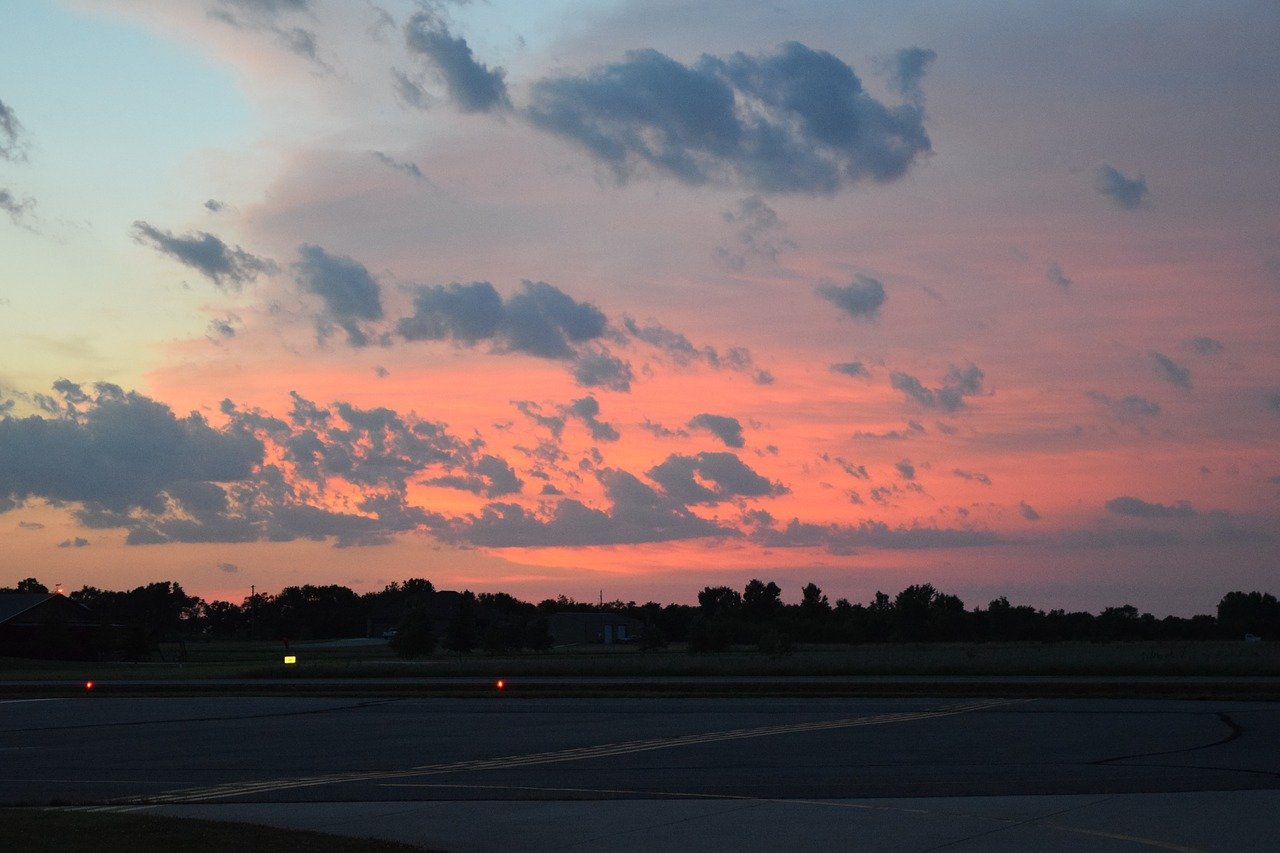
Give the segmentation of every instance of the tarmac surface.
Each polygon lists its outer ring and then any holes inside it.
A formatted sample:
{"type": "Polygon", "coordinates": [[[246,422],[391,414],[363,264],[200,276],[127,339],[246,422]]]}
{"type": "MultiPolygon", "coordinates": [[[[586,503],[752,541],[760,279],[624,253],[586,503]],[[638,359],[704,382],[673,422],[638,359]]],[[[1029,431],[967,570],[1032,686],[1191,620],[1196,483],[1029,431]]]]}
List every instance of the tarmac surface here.
{"type": "Polygon", "coordinates": [[[1059,849],[1274,850],[1280,848],[1280,705],[1265,702],[1077,699],[839,698],[370,699],[332,698],[85,698],[0,701],[0,804],[63,805],[253,822],[399,840],[447,850],[728,849],[1059,849]]]}

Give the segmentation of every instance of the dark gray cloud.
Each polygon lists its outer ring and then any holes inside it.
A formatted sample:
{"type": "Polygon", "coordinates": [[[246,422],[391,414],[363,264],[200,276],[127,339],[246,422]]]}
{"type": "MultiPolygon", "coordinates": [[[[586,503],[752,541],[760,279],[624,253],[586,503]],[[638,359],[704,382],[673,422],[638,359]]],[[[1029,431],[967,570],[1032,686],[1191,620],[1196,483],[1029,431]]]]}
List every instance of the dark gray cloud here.
{"type": "Polygon", "coordinates": [[[895,463],[894,467],[900,476],[905,480],[914,480],[916,477],[916,468],[909,460],[905,459],[895,463]]]}
{"type": "Polygon", "coordinates": [[[211,319],[208,329],[208,336],[214,343],[233,338],[238,334],[240,323],[240,317],[230,313],[226,317],[211,319]]]}
{"type": "Polygon", "coordinates": [[[24,130],[13,109],[0,99],[0,159],[12,162],[20,162],[26,159],[26,143],[24,130]]]}
{"type": "Polygon", "coordinates": [[[273,261],[253,255],[237,246],[233,248],[214,235],[199,231],[181,237],[143,221],[134,221],[133,236],[136,242],[150,246],[204,275],[221,288],[238,292],[245,284],[255,281],[260,274],[273,274],[279,269],[273,261]]]}
{"type": "Polygon", "coordinates": [[[203,207],[211,213],[220,213],[228,207],[225,203],[215,199],[210,198],[204,202],[203,207]]]}
{"type": "Polygon", "coordinates": [[[1069,289],[1073,282],[1063,271],[1059,264],[1055,261],[1051,261],[1047,266],[1045,276],[1047,281],[1055,285],[1064,290],[1069,289]]]}
{"type": "Polygon", "coordinates": [[[702,452],[695,456],[671,455],[662,463],[649,470],[646,475],[660,485],[668,496],[682,504],[714,504],[739,497],[775,496],[787,493],[787,488],[780,483],[769,481],[741,461],[736,455],[726,452],[702,452]]]}
{"type": "Polygon", "coordinates": [[[1190,391],[1192,387],[1190,376],[1190,370],[1179,365],[1166,356],[1158,352],[1152,352],[1151,357],[1159,376],[1164,380],[1186,391],[1190,391]]]}
{"type": "Polygon", "coordinates": [[[672,363],[680,367],[687,367],[696,363],[704,364],[715,370],[725,370],[750,374],[755,384],[768,385],[774,381],[772,374],[767,370],[755,368],[750,351],[743,347],[730,347],[722,353],[711,345],[696,346],[683,334],[652,320],[643,325],[626,315],[623,320],[623,330],[634,338],[658,349],[672,363]]]}
{"type": "Polygon", "coordinates": [[[1181,501],[1174,505],[1167,505],[1148,502],[1133,496],[1120,496],[1107,501],[1105,506],[1108,511],[1114,514],[1133,517],[1152,518],[1186,518],[1196,516],[1196,512],[1189,502],[1181,501]]]}
{"type": "Polygon", "coordinates": [[[1198,354],[1207,356],[1219,354],[1226,348],[1222,342],[1211,337],[1203,336],[1198,336],[1191,339],[1188,343],[1191,348],[1198,354]]]}
{"type": "Polygon", "coordinates": [[[606,316],[593,304],[577,301],[550,284],[525,280],[519,293],[505,301],[489,282],[427,286],[420,285],[413,288],[413,315],[400,319],[396,327],[398,333],[407,340],[449,340],[470,347],[482,341],[490,342],[497,351],[524,353],[550,359],[572,359],[576,354],[574,346],[604,336],[607,324],[606,316]]]}
{"type": "Polygon", "coordinates": [[[889,75],[890,85],[901,95],[912,103],[922,104],[924,96],[920,84],[927,68],[937,57],[936,51],[915,47],[898,50],[889,65],[889,75]]]}
{"type": "Polygon", "coordinates": [[[0,187],[0,210],[4,211],[10,218],[14,225],[25,228],[31,229],[31,220],[35,207],[35,200],[29,197],[18,198],[8,188],[0,187]]]}
{"type": "Polygon", "coordinates": [[[263,459],[263,445],[255,438],[236,431],[215,429],[196,413],[180,419],[168,407],[146,397],[108,384],[97,384],[91,393],[64,379],[56,390],[63,411],[56,417],[0,418],[0,496],[19,503],[31,498],[82,503],[121,513],[134,508],[160,512],[165,505],[165,490],[183,482],[221,483],[246,479],[263,459]]]}
{"type": "Polygon", "coordinates": [[[1110,198],[1116,206],[1129,210],[1135,209],[1141,205],[1148,191],[1147,183],[1141,174],[1132,179],[1128,178],[1112,166],[1104,164],[1097,169],[1094,176],[1094,188],[1101,194],[1110,198]]]}
{"type": "Polygon", "coordinates": [[[821,285],[816,289],[820,296],[843,310],[852,317],[863,319],[875,319],[886,298],[885,291],[881,281],[858,273],[850,284],[839,286],[830,283],[821,285]]]}
{"type": "Polygon", "coordinates": [[[732,417],[708,413],[701,413],[696,415],[688,422],[687,426],[693,429],[702,429],[710,432],[718,438],[727,446],[733,448],[742,448],[745,444],[742,426],[738,419],[732,417]]]}
{"type": "Polygon", "coordinates": [[[63,540],[62,542],[58,543],[57,547],[62,548],[80,548],[90,546],[90,540],[82,537],[74,537],[76,538],[63,540]]]}
{"type": "Polygon", "coordinates": [[[852,377],[865,378],[870,378],[870,372],[866,366],[861,362],[845,362],[832,364],[828,367],[831,371],[852,377]]]}
{"type": "Polygon", "coordinates": [[[1131,394],[1119,399],[1114,399],[1101,392],[1090,390],[1085,394],[1113,416],[1121,420],[1159,416],[1162,410],[1160,405],[1139,395],[1131,394]]]}
{"type": "Polygon", "coordinates": [[[741,535],[736,531],[699,518],[681,504],[647,486],[630,473],[606,468],[597,475],[610,503],[609,510],[595,509],[569,498],[559,500],[549,514],[541,517],[515,504],[499,503],[489,504],[480,515],[456,519],[437,533],[449,539],[483,547],[542,547],[629,544],[712,537],[733,537],[741,535]]]}
{"type": "Polygon", "coordinates": [[[392,68],[393,90],[399,100],[408,106],[420,109],[427,109],[432,104],[432,99],[418,82],[400,70],[392,68]]]}
{"type": "Polygon", "coordinates": [[[418,166],[411,162],[399,161],[380,151],[370,151],[371,155],[379,162],[388,167],[408,175],[418,181],[426,182],[427,179],[418,166]]]}
{"type": "Polygon", "coordinates": [[[738,226],[736,234],[737,241],[734,247],[718,247],[716,253],[734,270],[743,270],[751,259],[762,259],[774,264],[782,251],[797,248],[797,244],[785,236],[782,223],[774,210],[756,194],[740,201],[735,210],[723,211],[722,218],[729,224],[738,226]]]}
{"type": "Polygon", "coordinates": [[[830,193],[861,180],[888,181],[902,176],[917,158],[932,151],[918,102],[889,107],[867,94],[852,69],[834,55],[788,41],[773,55],[754,57],[739,52],[724,58],[705,55],[690,67],[652,49],[629,52],[621,62],[598,68],[583,76],[547,78],[533,84],[527,116],[538,127],[576,142],[612,169],[620,181],[630,177],[638,162],[690,184],[743,185],[764,192],[830,193]]]}
{"type": "Polygon", "coordinates": [[[900,550],[924,550],[942,548],[979,547],[999,544],[996,534],[987,531],[913,526],[901,526],[893,528],[882,522],[864,521],[857,525],[823,524],[804,523],[793,519],[782,528],[766,525],[759,526],[752,534],[752,539],[762,545],[775,548],[822,547],[834,554],[845,555],[854,553],[860,548],[900,550]]]}
{"type": "Polygon", "coordinates": [[[969,471],[957,468],[953,470],[953,474],[958,477],[967,480],[979,483],[985,485],[991,485],[992,481],[990,477],[984,473],[969,471]]]}
{"type": "Polygon", "coordinates": [[[447,475],[428,479],[423,482],[432,485],[444,486],[471,492],[489,498],[493,498],[520,492],[523,484],[516,473],[505,460],[490,454],[483,454],[471,465],[467,473],[447,475]]]}
{"type": "Polygon", "coordinates": [[[295,280],[303,290],[321,297],[325,306],[324,316],[346,332],[348,343],[355,347],[369,344],[369,336],[359,322],[377,320],[383,317],[380,286],[364,266],[351,258],[330,254],[318,246],[306,244],[299,247],[299,261],[294,265],[295,280]]]}
{"type": "Polygon", "coordinates": [[[593,439],[597,441],[612,442],[619,440],[620,434],[614,427],[609,424],[599,420],[600,408],[598,401],[593,397],[588,396],[583,398],[575,400],[568,406],[563,409],[566,416],[574,418],[582,422],[588,429],[593,439]]]}
{"type": "Polygon", "coordinates": [[[224,573],[233,574],[238,573],[239,567],[235,564],[227,562],[218,563],[218,569],[224,573]]]}
{"type": "Polygon", "coordinates": [[[983,372],[973,364],[965,368],[951,367],[941,386],[933,389],[926,387],[919,379],[904,372],[895,371],[891,375],[891,387],[903,393],[920,404],[929,408],[939,408],[948,412],[955,412],[965,407],[965,398],[981,393],[984,376],[983,372]]]}
{"type": "Polygon", "coordinates": [[[1019,512],[1024,519],[1030,521],[1039,521],[1043,517],[1034,508],[1024,501],[1019,503],[1019,512]]]}
{"type": "Polygon", "coordinates": [[[510,107],[505,81],[505,71],[500,68],[491,68],[476,60],[466,40],[452,35],[443,20],[432,11],[422,11],[413,15],[405,26],[405,43],[410,51],[426,58],[438,72],[453,103],[463,112],[483,112],[510,107]]]}
{"type": "Polygon", "coordinates": [[[573,375],[578,385],[585,387],[600,387],[619,392],[629,392],[634,376],[630,363],[602,348],[584,351],[576,359],[573,366],[573,375]]]}

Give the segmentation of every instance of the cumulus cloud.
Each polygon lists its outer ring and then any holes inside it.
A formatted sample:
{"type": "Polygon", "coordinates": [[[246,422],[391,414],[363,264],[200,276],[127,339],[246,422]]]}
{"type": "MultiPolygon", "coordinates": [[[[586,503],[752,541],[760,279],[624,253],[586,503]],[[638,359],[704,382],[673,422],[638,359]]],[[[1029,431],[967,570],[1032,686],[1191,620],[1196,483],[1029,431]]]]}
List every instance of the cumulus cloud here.
{"type": "Polygon", "coordinates": [[[489,282],[427,286],[420,285],[413,288],[413,314],[398,321],[395,330],[407,340],[449,340],[469,347],[485,340],[499,352],[519,352],[549,359],[572,359],[576,354],[574,345],[603,337],[607,323],[605,315],[591,303],[577,301],[550,284],[525,280],[518,293],[505,301],[489,282]]]}
{"type": "Polygon", "coordinates": [[[766,524],[757,527],[751,538],[763,546],[775,548],[821,547],[834,554],[843,555],[852,554],[862,547],[897,550],[922,550],[942,548],[978,547],[998,544],[999,540],[993,532],[975,530],[913,526],[891,527],[884,522],[864,521],[856,525],[824,524],[806,523],[794,518],[781,528],[766,524]]]}
{"type": "Polygon", "coordinates": [[[226,203],[215,199],[210,198],[203,203],[203,207],[210,213],[219,213],[225,210],[227,207],[226,203]]]}
{"type": "Polygon", "coordinates": [[[203,417],[194,413],[180,419],[165,404],[102,382],[89,392],[65,380],[57,390],[63,411],[56,417],[0,418],[0,497],[19,503],[32,498],[83,503],[120,514],[134,508],[161,512],[166,488],[185,482],[221,483],[246,479],[263,459],[263,444],[250,435],[212,428],[203,417]]]}
{"type": "Polygon", "coordinates": [[[1104,164],[1097,169],[1094,176],[1094,186],[1097,192],[1111,199],[1114,204],[1122,209],[1133,210],[1141,205],[1148,191],[1146,180],[1142,175],[1129,179],[1112,166],[1104,164]]]}
{"type": "Polygon", "coordinates": [[[1157,374],[1165,381],[1183,390],[1190,391],[1192,387],[1190,376],[1190,370],[1177,364],[1173,360],[1158,352],[1151,352],[1151,358],[1156,368],[1157,374]]]}
{"type": "Polygon", "coordinates": [[[916,477],[916,468],[907,458],[895,463],[894,467],[900,476],[905,480],[914,480],[916,477]]]}
{"type": "Polygon", "coordinates": [[[647,472],[650,479],[659,484],[667,495],[682,504],[713,504],[739,497],[756,497],[781,495],[789,491],[781,483],[771,482],[753,470],[730,452],[704,452],[693,456],[674,454],[647,472]]]}
{"type": "Polygon", "coordinates": [[[889,65],[889,73],[890,85],[901,95],[912,103],[922,104],[924,97],[920,84],[927,68],[937,57],[936,51],[917,47],[912,47],[898,50],[889,65]]]}
{"type": "Polygon", "coordinates": [[[1120,496],[1107,501],[1105,506],[1108,511],[1114,514],[1133,517],[1152,518],[1186,518],[1198,515],[1190,503],[1186,501],[1181,501],[1174,505],[1168,505],[1153,503],[1131,496],[1120,496]]]}
{"type": "Polygon", "coordinates": [[[738,226],[736,234],[736,245],[732,247],[717,247],[716,254],[735,270],[743,270],[751,259],[761,259],[775,264],[780,252],[798,247],[796,243],[785,236],[782,223],[774,210],[756,194],[740,201],[735,210],[724,211],[722,217],[726,223],[738,226]]]}
{"type": "Polygon", "coordinates": [[[369,344],[369,333],[362,327],[361,322],[382,319],[381,287],[364,266],[349,257],[332,255],[319,246],[305,244],[299,247],[299,260],[294,266],[296,283],[305,291],[320,297],[325,305],[324,318],[336,324],[346,332],[348,343],[355,347],[369,344]]]}
{"type": "Polygon", "coordinates": [[[705,55],[690,67],[652,49],[629,52],[621,62],[597,68],[587,74],[542,79],[533,84],[527,116],[538,127],[577,143],[612,169],[621,181],[631,176],[639,163],[690,184],[742,185],[764,192],[830,193],[861,180],[888,181],[902,176],[917,158],[932,151],[918,103],[888,106],[867,95],[853,69],[832,54],[788,41],[772,55],[755,57],[739,52],[724,58],[705,55]]]}
{"type": "Polygon", "coordinates": [[[454,105],[463,112],[482,112],[510,108],[503,68],[491,68],[475,59],[472,49],[464,38],[453,36],[444,21],[433,11],[425,10],[412,15],[405,27],[405,42],[409,51],[425,58],[439,74],[454,105]]]}
{"type": "Polygon", "coordinates": [[[694,416],[687,424],[688,428],[705,430],[711,433],[721,440],[727,446],[733,448],[742,448],[745,444],[741,422],[732,417],[708,413],[701,413],[694,416]]]}
{"type": "Polygon", "coordinates": [[[604,349],[588,349],[579,355],[574,362],[572,373],[577,384],[584,387],[600,387],[619,392],[626,392],[630,390],[633,374],[630,363],[604,349]]]}
{"type": "Polygon", "coordinates": [[[917,378],[904,372],[895,371],[890,375],[891,386],[926,408],[938,408],[948,412],[955,412],[965,407],[965,398],[982,393],[983,372],[973,364],[965,368],[951,367],[941,386],[936,388],[928,388],[917,378]]]}
{"type": "Polygon", "coordinates": [[[870,378],[870,372],[863,362],[845,362],[832,364],[828,367],[831,371],[852,377],[861,378],[870,378]]]}
{"type": "Polygon", "coordinates": [[[82,537],[75,537],[73,538],[64,540],[58,543],[57,547],[62,548],[80,548],[90,546],[90,540],[82,537]]]}
{"type": "Polygon", "coordinates": [[[1051,261],[1046,268],[1045,277],[1048,282],[1055,285],[1064,290],[1069,289],[1073,282],[1063,271],[1059,264],[1055,261],[1051,261]]]}
{"type": "Polygon", "coordinates": [[[594,397],[589,396],[575,400],[563,410],[567,416],[574,418],[582,422],[588,429],[593,439],[597,441],[612,442],[619,440],[620,434],[614,427],[609,424],[599,420],[600,408],[598,401],[594,397]]]}
{"type": "Polygon", "coordinates": [[[26,159],[26,149],[25,132],[13,109],[0,99],[0,159],[12,162],[20,162],[26,159]]]}
{"type": "Polygon", "coordinates": [[[852,317],[863,319],[875,319],[886,298],[885,291],[881,281],[858,273],[852,282],[846,285],[823,284],[816,289],[820,296],[843,310],[852,317]]]}
{"type": "Polygon", "coordinates": [[[133,223],[133,236],[136,242],[151,246],[160,252],[201,273],[219,287],[227,290],[238,291],[246,284],[255,281],[260,274],[273,274],[279,269],[273,261],[253,255],[237,246],[233,248],[214,235],[199,231],[181,236],[139,220],[133,223]]]}
{"type": "Polygon", "coordinates": [[[732,537],[740,535],[737,531],[697,517],[678,501],[660,493],[625,471],[606,469],[596,475],[604,487],[609,506],[606,510],[589,507],[577,500],[566,498],[558,500],[551,509],[539,514],[510,503],[491,503],[480,514],[454,520],[438,533],[446,538],[483,547],[540,547],[630,544],[710,537],[732,537]]]}
{"type": "Polygon", "coordinates": [[[992,482],[990,477],[984,473],[969,471],[957,468],[953,470],[953,474],[959,478],[979,483],[985,485],[991,485],[992,482]]]}

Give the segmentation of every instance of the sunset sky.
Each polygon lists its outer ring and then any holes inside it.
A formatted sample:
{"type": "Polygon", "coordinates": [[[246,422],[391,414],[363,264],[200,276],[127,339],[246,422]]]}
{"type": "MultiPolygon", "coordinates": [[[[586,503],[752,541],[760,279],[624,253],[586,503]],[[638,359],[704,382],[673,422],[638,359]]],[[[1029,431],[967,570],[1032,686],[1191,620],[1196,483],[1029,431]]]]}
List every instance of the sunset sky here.
{"type": "Polygon", "coordinates": [[[1160,615],[1210,611],[1224,592],[1280,587],[1280,7],[1274,2],[995,3],[580,0],[450,2],[375,0],[11,0],[0,24],[0,587],[22,578],[120,589],[166,578],[210,599],[311,582],[371,590],[405,578],[521,596],[691,601],[704,585],[776,579],[792,602],[807,581],[855,602],[925,581],[978,606],[999,595],[1041,608],[1095,609],[1129,602],[1160,615]]]}

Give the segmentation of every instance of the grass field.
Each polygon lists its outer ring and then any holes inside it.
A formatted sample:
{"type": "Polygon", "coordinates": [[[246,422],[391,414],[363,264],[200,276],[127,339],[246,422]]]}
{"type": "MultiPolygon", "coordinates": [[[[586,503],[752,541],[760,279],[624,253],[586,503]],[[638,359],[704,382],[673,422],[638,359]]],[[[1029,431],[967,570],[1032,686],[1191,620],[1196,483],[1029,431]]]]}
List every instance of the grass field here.
{"type": "Polygon", "coordinates": [[[745,649],[693,656],[680,649],[642,652],[631,646],[563,647],[549,652],[491,656],[479,653],[463,656],[442,655],[402,661],[381,641],[362,641],[357,644],[293,642],[287,652],[280,643],[256,642],[187,643],[183,651],[175,644],[165,644],[155,661],[144,663],[89,663],[0,659],[0,682],[49,679],[86,680],[133,679],[186,681],[221,678],[368,678],[455,676],[856,676],[860,675],[1089,676],[1280,676],[1280,643],[1209,642],[1107,643],[998,643],[870,644],[854,646],[801,646],[788,655],[771,655],[745,649]],[[285,654],[296,655],[297,663],[288,667],[282,662],[285,654]]]}

